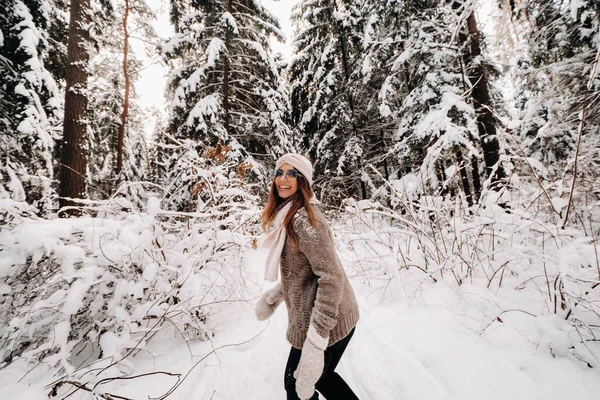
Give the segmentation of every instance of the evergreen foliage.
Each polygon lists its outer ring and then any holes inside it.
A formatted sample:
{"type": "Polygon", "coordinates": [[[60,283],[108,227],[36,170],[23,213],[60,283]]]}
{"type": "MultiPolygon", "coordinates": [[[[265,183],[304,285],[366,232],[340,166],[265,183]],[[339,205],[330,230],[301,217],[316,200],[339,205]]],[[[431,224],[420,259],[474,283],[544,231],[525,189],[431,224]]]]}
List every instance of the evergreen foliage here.
{"type": "Polygon", "coordinates": [[[315,161],[317,174],[325,184],[321,185],[322,197],[329,201],[349,197],[375,198],[389,202],[394,193],[384,181],[396,181],[400,187],[405,176],[417,184],[417,195],[428,193],[464,193],[472,205],[481,190],[480,174],[489,177],[492,166],[481,167],[485,154],[486,164],[495,164],[493,154],[498,160],[499,150],[487,145],[496,139],[493,133],[483,141],[480,135],[487,132],[481,122],[494,124],[492,113],[486,112],[491,105],[474,96],[488,90],[488,82],[484,74],[483,58],[474,52],[466,21],[472,9],[461,6],[456,2],[408,1],[391,0],[366,2],[311,0],[299,3],[293,16],[297,28],[294,39],[295,51],[289,67],[291,101],[293,106],[292,121],[302,128],[304,147],[315,161]]]}
{"type": "Polygon", "coordinates": [[[292,112],[292,124],[300,127],[302,134],[302,146],[314,161],[316,183],[321,189],[321,196],[327,200],[337,200],[349,196],[366,197],[366,188],[362,181],[364,156],[366,150],[364,134],[367,122],[362,109],[362,95],[356,70],[362,45],[362,34],[364,23],[360,1],[307,0],[301,2],[295,7],[292,18],[295,25],[294,54],[288,68],[292,112]],[[328,184],[320,184],[321,180],[328,184]]]}
{"type": "Polygon", "coordinates": [[[562,1],[543,1],[525,3],[510,10],[516,28],[514,34],[517,40],[524,44],[517,48],[512,75],[517,83],[516,117],[522,122],[516,127],[528,156],[532,156],[543,163],[552,174],[562,174],[563,168],[571,161],[574,154],[585,102],[584,152],[591,163],[586,165],[597,170],[598,164],[594,149],[598,149],[598,139],[600,135],[600,75],[592,76],[600,49],[600,2],[562,1]]]}
{"type": "Polygon", "coordinates": [[[370,136],[373,167],[377,170],[371,183],[374,198],[397,204],[397,194],[415,196],[431,193],[458,193],[463,190],[469,199],[478,177],[481,155],[473,105],[469,97],[469,85],[463,57],[469,42],[464,41],[466,34],[458,35],[466,29],[462,17],[466,11],[453,9],[451,2],[444,3],[421,1],[386,1],[370,3],[364,12],[368,22],[365,29],[364,50],[361,55],[359,75],[363,83],[370,125],[376,127],[370,136]],[[383,183],[381,178],[391,182],[391,187],[383,183]]]}
{"type": "Polygon", "coordinates": [[[8,196],[18,201],[26,201],[38,208],[41,213],[46,214],[54,207],[56,193],[52,183],[55,164],[54,153],[57,141],[60,137],[60,126],[62,115],[62,102],[59,88],[55,79],[45,66],[51,55],[49,29],[52,24],[51,17],[55,15],[52,2],[33,0],[2,0],[0,18],[0,146],[2,153],[0,164],[0,197],[8,196]]]}
{"type": "Polygon", "coordinates": [[[274,36],[284,41],[277,19],[256,0],[218,0],[202,1],[172,0],[171,5],[171,19],[176,33],[163,47],[163,55],[172,68],[169,80],[171,106],[169,133],[179,139],[190,139],[203,146],[229,143],[240,152],[242,159],[252,158],[266,162],[294,148],[286,118],[289,109],[285,88],[269,44],[269,37],[274,36]]]}

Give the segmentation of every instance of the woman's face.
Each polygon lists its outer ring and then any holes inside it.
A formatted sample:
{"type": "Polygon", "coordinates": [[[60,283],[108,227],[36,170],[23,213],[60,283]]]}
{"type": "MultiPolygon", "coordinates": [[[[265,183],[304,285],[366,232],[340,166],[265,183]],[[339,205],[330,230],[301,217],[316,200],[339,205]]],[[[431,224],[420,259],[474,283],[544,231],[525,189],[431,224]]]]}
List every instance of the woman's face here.
{"type": "Polygon", "coordinates": [[[290,164],[284,163],[279,168],[284,174],[275,178],[275,182],[278,194],[282,198],[286,199],[294,195],[298,190],[298,185],[297,178],[292,178],[288,176],[287,172],[295,169],[290,164]]]}

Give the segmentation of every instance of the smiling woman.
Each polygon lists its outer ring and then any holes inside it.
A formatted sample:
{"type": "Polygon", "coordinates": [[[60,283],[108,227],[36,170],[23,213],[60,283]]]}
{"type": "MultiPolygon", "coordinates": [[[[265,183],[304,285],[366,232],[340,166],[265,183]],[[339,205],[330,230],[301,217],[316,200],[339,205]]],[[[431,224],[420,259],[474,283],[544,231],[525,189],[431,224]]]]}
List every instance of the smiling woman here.
{"type": "Polygon", "coordinates": [[[298,189],[298,171],[294,167],[287,163],[285,163],[278,168],[275,172],[275,184],[277,188],[277,192],[281,198],[286,199],[290,197],[296,193],[298,189]]]}
{"type": "Polygon", "coordinates": [[[285,302],[288,312],[287,340],[292,345],[285,370],[284,385],[288,400],[319,399],[316,389],[328,400],[338,399],[353,400],[358,398],[340,375],[335,370],[352,337],[359,318],[358,305],[352,288],[335,250],[332,233],[323,215],[317,206],[318,202],[312,189],[313,171],[310,160],[298,154],[286,154],[277,161],[274,181],[271,186],[268,202],[262,215],[263,228],[274,228],[264,244],[270,248],[265,271],[265,280],[276,281],[281,271],[281,282],[263,294],[256,306],[256,316],[260,321],[270,317],[281,302],[285,302]]]}

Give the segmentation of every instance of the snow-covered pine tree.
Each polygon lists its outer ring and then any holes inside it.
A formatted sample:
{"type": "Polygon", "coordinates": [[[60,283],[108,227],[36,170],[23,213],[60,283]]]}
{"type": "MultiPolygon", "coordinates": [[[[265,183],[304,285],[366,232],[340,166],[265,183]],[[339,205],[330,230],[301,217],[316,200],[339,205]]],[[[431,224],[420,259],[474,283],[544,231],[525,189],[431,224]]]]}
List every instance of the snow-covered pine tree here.
{"type": "MultiPolygon", "coordinates": [[[[490,180],[491,187],[500,188],[498,184],[505,177],[504,168],[500,160],[500,142],[498,138],[496,126],[498,122],[492,98],[492,92],[485,57],[482,51],[484,46],[475,13],[475,7],[473,3],[467,4],[457,1],[453,1],[453,8],[459,12],[460,17],[463,21],[458,39],[462,45],[462,55],[469,92],[470,102],[475,110],[479,145],[483,154],[484,166],[482,176],[490,180]]],[[[480,174],[476,159],[472,158],[472,171],[474,196],[477,200],[481,191],[480,174]]]]}
{"type": "Polygon", "coordinates": [[[0,5],[0,110],[0,148],[2,152],[0,164],[0,197],[8,196],[18,201],[26,201],[35,206],[43,214],[48,213],[54,206],[56,198],[56,189],[52,182],[54,175],[53,153],[56,141],[60,136],[60,127],[62,115],[62,101],[60,92],[55,79],[46,67],[49,57],[52,53],[50,36],[47,30],[51,27],[51,19],[55,12],[52,1],[42,0],[1,0],[0,5]]]}
{"type": "Polygon", "coordinates": [[[174,147],[167,134],[168,120],[166,113],[159,110],[154,110],[154,115],[155,125],[148,141],[147,151],[150,165],[148,172],[149,181],[159,184],[165,183],[165,177],[168,175],[170,162],[168,157],[174,152],[174,147]]]}
{"type": "Polygon", "coordinates": [[[366,184],[363,180],[365,149],[364,129],[368,127],[368,120],[363,114],[360,87],[356,72],[358,55],[362,49],[363,28],[364,22],[361,12],[361,2],[356,0],[305,0],[295,6],[291,17],[295,27],[294,40],[294,53],[289,65],[290,96],[293,110],[292,123],[301,128],[304,148],[313,160],[317,177],[316,184],[321,190],[321,197],[327,200],[338,200],[351,196],[365,198],[367,194],[366,184]]]}
{"type": "Polygon", "coordinates": [[[540,160],[550,173],[562,176],[564,166],[573,159],[583,109],[586,102],[585,123],[582,151],[587,154],[589,162],[584,164],[591,171],[597,171],[599,166],[597,152],[600,135],[600,104],[597,100],[600,95],[600,77],[597,70],[589,92],[585,93],[600,50],[600,3],[592,1],[587,2],[566,0],[559,1],[543,0],[535,2],[515,2],[510,9],[513,23],[524,44],[517,49],[512,71],[515,81],[519,82],[516,103],[516,119],[521,121],[517,131],[521,137],[526,154],[540,160]]]}
{"type": "Polygon", "coordinates": [[[271,161],[275,157],[293,149],[289,128],[285,120],[289,110],[286,92],[270,47],[269,38],[273,36],[283,40],[277,19],[256,0],[213,0],[205,1],[171,0],[171,18],[176,34],[163,46],[163,55],[172,68],[169,80],[171,104],[169,131],[177,139],[192,139],[201,148],[207,145],[213,146],[219,143],[230,144],[241,159],[253,158],[259,161],[271,161]]]}
{"type": "MultiPolygon", "coordinates": [[[[461,14],[452,8],[452,2],[422,1],[389,1],[371,5],[368,14],[367,34],[361,72],[364,79],[378,83],[377,99],[371,94],[371,102],[377,102],[381,116],[394,124],[394,134],[389,128],[383,135],[391,146],[382,152],[382,156],[387,158],[390,168],[385,175],[390,177],[397,189],[396,193],[414,198],[427,193],[444,193],[459,190],[465,193],[467,200],[472,201],[472,195],[476,185],[481,157],[474,109],[468,96],[469,88],[461,54],[464,46],[469,44],[455,34],[465,29],[461,14]]],[[[397,204],[396,195],[383,187],[377,193],[384,197],[391,195],[391,204],[397,204]]]]}
{"type": "Polygon", "coordinates": [[[409,26],[407,17],[409,14],[406,1],[379,1],[365,2],[362,11],[365,19],[362,49],[359,58],[357,72],[360,82],[360,94],[361,108],[366,115],[368,126],[365,131],[365,138],[369,148],[365,157],[378,172],[367,171],[372,192],[372,196],[390,205],[389,187],[379,177],[389,181],[411,170],[409,165],[400,165],[390,148],[394,146],[402,99],[408,94],[407,85],[403,83],[406,76],[403,70],[394,65],[394,61],[405,44],[409,26]]]}

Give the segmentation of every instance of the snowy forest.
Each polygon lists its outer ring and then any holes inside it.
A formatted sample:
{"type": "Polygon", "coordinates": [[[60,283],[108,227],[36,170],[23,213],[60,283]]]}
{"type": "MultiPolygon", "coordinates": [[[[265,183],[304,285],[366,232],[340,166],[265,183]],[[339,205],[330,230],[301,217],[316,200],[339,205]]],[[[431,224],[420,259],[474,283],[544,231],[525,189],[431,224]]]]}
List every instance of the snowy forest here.
{"type": "Polygon", "coordinates": [[[0,399],[283,399],[283,368],[289,348],[284,336],[287,320],[282,309],[268,323],[255,320],[252,306],[269,284],[261,278],[266,255],[260,221],[276,160],[288,151],[306,155],[314,163],[314,189],[334,233],[337,250],[357,295],[361,316],[355,336],[339,369],[362,400],[597,399],[600,381],[600,2],[596,0],[298,0],[289,15],[294,35],[286,39],[280,19],[259,0],[0,0],[0,399]],[[145,107],[135,86],[150,63],[161,64],[167,72],[164,107],[145,107]],[[157,13],[167,13],[172,34],[165,38],[156,32],[157,13]],[[292,43],[290,58],[273,49],[273,40],[292,43]]]}

